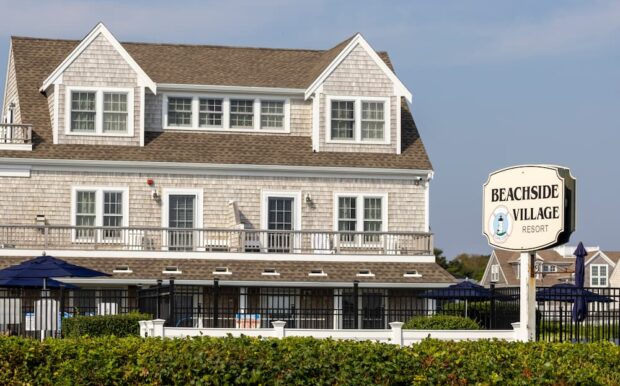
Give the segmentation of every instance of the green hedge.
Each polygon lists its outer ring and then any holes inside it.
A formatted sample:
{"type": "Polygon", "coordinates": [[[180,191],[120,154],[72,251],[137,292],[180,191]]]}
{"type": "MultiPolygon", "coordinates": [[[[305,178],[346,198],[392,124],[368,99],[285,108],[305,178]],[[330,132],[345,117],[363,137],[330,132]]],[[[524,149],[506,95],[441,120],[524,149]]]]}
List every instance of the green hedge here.
{"type": "Polygon", "coordinates": [[[63,319],[62,324],[62,333],[64,337],[74,337],[89,336],[93,337],[113,335],[117,337],[135,336],[139,336],[139,321],[152,319],[150,314],[132,313],[120,315],[92,316],[79,316],[63,319]]]}
{"type": "Polygon", "coordinates": [[[434,315],[432,316],[421,316],[415,317],[406,322],[403,326],[404,329],[445,330],[478,330],[480,327],[477,322],[469,318],[460,316],[444,315],[434,315]]]}
{"type": "Polygon", "coordinates": [[[307,338],[265,339],[245,338],[144,339],[136,337],[122,338],[111,337],[49,340],[43,342],[12,337],[0,339],[0,384],[66,385],[83,384],[107,385],[111,384],[148,385],[173,384],[322,384],[385,384],[450,385],[480,384],[499,385],[599,385],[620,385],[620,348],[609,343],[583,344],[516,343],[493,341],[442,342],[429,340],[403,350],[394,345],[369,342],[322,340],[307,338]]]}

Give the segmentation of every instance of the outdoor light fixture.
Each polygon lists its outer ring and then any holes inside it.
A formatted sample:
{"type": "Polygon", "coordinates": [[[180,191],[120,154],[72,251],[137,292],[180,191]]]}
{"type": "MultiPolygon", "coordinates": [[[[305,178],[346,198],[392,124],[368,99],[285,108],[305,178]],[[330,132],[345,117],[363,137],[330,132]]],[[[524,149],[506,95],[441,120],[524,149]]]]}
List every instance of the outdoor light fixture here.
{"type": "Polygon", "coordinates": [[[423,180],[423,178],[421,177],[417,177],[414,179],[414,183],[416,186],[420,185],[420,184],[423,180]]]}
{"type": "Polygon", "coordinates": [[[304,201],[305,199],[306,204],[311,204],[312,202],[312,198],[310,194],[308,193],[306,193],[305,196],[304,201]]]}
{"type": "Polygon", "coordinates": [[[159,203],[161,201],[161,197],[160,194],[155,186],[155,182],[154,179],[150,178],[149,177],[146,181],[147,185],[152,189],[151,192],[151,196],[153,200],[159,203]]]}

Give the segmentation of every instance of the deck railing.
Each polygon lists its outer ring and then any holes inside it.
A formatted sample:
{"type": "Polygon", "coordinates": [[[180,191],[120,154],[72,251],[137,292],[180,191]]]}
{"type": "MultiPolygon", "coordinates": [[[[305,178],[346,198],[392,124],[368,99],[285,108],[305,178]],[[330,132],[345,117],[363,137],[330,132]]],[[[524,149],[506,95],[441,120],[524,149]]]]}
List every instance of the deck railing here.
{"type": "Polygon", "coordinates": [[[301,254],[351,254],[374,255],[431,255],[433,250],[432,234],[419,232],[346,232],[315,230],[289,231],[271,230],[203,228],[119,227],[80,227],[72,226],[0,225],[0,249],[80,250],[206,252],[284,253],[301,254]]]}
{"type": "Polygon", "coordinates": [[[32,144],[32,125],[20,124],[14,124],[0,123],[0,144],[32,144]]]}

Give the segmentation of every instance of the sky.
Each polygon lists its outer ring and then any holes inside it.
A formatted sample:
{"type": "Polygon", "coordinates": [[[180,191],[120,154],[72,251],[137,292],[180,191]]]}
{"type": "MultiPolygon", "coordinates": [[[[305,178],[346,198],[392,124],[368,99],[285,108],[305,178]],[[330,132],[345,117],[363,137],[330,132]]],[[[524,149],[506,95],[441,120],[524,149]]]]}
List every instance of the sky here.
{"type": "MultiPolygon", "coordinates": [[[[620,141],[620,1],[598,0],[542,1],[538,0],[369,1],[286,1],[282,0],[200,1],[58,1],[0,0],[3,16],[0,25],[0,72],[5,73],[10,35],[81,39],[99,21],[103,22],[120,41],[132,41],[232,45],[270,47],[327,49],[359,31],[376,50],[388,50],[398,76],[413,93],[413,114],[434,167],[435,177],[431,184],[431,225],[436,244],[450,258],[460,253],[489,253],[490,249],[481,233],[482,186],[490,172],[510,165],[540,163],[561,165],[570,168],[577,181],[577,228],[569,244],[576,245],[578,241],[607,250],[620,250],[620,233],[614,225],[620,214],[618,156],[620,141]]],[[[0,76],[0,88],[4,89],[4,76],[0,76]]]]}

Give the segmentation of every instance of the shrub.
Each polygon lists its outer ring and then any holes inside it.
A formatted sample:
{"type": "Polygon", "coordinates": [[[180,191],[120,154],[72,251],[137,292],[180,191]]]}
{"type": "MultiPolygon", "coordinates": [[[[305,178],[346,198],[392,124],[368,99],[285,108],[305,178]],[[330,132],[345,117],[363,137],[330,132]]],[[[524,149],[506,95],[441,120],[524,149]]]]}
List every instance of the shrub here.
{"type": "Polygon", "coordinates": [[[93,337],[113,335],[117,337],[135,336],[139,336],[139,321],[152,319],[150,314],[130,313],[121,315],[89,316],[76,316],[69,318],[63,319],[62,324],[62,333],[64,337],[74,337],[89,336],[93,337]]]}
{"type": "Polygon", "coordinates": [[[472,319],[460,316],[444,315],[434,315],[432,316],[421,316],[415,317],[406,322],[403,326],[404,329],[413,329],[436,330],[477,330],[481,327],[472,319]]]}
{"type": "Polygon", "coordinates": [[[260,339],[247,337],[167,339],[130,337],[126,338],[102,337],[97,338],[33,340],[12,337],[0,339],[0,384],[72,385],[79,384],[111,385],[212,384],[335,384],[346,385],[351,384],[482,385],[620,385],[620,347],[609,343],[575,344],[541,343],[520,343],[484,340],[478,341],[445,342],[430,340],[400,350],[396,345],[361,341],[318,340],[311,338],[260,339]]]}

